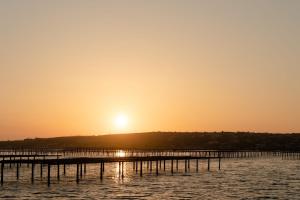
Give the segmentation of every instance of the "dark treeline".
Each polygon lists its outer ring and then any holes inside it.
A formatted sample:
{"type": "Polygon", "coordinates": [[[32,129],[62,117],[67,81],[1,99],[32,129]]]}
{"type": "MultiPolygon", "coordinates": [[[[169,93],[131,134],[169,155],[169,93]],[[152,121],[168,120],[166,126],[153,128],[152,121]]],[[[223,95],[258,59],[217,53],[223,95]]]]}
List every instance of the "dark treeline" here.
{"type": "Polygon", "coordinates": [[[235,133],[231,132],[205,133],[197,132],[193,133],[173,132],[152,132],[148,133],[119,134],[96,136],[77,136],[67,137],[45,138],[39,138],[14,141],[0,141],[0,148],[70,148],[95,147],[99,148],[140,149],[192,149],[215,150],[265,150],[300,151],[300,134],[280,134],[239,132],[235,133]]]}

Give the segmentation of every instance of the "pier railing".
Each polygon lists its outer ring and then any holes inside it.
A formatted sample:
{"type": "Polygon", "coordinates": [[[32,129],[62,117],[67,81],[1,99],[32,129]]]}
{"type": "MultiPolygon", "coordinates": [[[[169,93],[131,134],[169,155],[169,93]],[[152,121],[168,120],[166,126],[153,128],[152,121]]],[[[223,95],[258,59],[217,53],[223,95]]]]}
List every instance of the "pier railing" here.
{"type": "Polygon", "coordinates": [[[140,156],[192,156],[211,157],[234,158],[260,157],[276,156],[296,159],[300,157],[300,151],[271,151],[249,150],[197,150],[181,149],[177,150],[175,149],[171,150],[151,149],[146,150],[142,149],[113,149],[91,148],[69,148],[59,149],[38,148],[34,149],[0,149],[0,157],[3,155],[43,155],[59,155],[63,157],[85,157],[83,156],[92,157],[113,157],[140,156]]]}

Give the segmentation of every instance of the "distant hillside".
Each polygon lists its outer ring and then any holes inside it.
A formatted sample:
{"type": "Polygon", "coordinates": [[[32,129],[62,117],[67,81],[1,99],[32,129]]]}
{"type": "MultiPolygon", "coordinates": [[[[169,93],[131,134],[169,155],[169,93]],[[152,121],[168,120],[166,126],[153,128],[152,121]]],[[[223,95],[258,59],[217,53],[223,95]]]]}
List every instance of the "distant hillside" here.
{"type": "Polygon", "coordinates": [[[279,134],[257,133],[231,133],[227,132],[217,133],[204,133],[198,132],[194,133],[172,132],[155,132],[151,133],[118,134],[113,135],[91,136],[83,136],[67,137],[26,139],[17,141],[0,141],[0,148],[60,148],[87,147],[110,148],[143,149],[194,149],[227,150],[287,150],[300,151],[300,134],[279,134]]]}

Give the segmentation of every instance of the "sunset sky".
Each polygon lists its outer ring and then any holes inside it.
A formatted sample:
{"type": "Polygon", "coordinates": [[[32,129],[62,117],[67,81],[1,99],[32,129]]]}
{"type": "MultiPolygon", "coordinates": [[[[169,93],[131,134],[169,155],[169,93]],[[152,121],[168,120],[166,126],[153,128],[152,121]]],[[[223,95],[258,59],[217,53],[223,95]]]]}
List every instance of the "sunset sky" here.
{"type": "Polygon", "coordinates": [[[197,0],[121,0],[91,1],[80,0],[55,0],[41,1],[0,0],[0,140],[71,135],[96,135],[113,133],[155,131],[223,131],[290,132],[300,132],[300,0],[295,0],[209,0],[205,1],[197,0]]]}

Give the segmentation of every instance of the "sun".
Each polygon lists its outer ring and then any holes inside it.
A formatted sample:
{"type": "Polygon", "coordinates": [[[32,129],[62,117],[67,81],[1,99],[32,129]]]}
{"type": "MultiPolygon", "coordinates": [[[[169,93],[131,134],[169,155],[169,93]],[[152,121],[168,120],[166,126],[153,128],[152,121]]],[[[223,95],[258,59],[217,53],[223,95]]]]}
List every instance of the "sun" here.
{"type": "Polygon", "coordinates": [[[119,130],[123,130],[127,128],[128,124],[128,119],[127,115],[126,115],[122,113],[119,114],[114,118],[114,122],[115,128],[119,130]]]}

